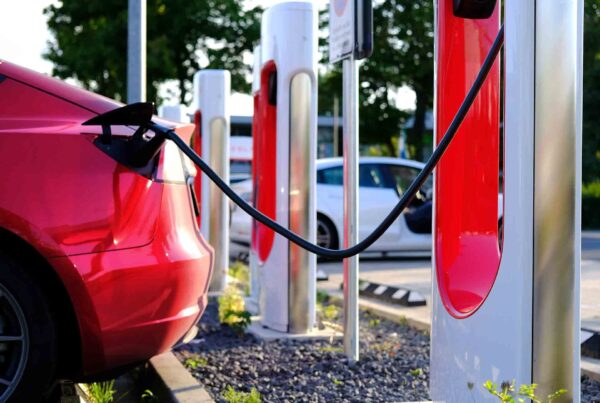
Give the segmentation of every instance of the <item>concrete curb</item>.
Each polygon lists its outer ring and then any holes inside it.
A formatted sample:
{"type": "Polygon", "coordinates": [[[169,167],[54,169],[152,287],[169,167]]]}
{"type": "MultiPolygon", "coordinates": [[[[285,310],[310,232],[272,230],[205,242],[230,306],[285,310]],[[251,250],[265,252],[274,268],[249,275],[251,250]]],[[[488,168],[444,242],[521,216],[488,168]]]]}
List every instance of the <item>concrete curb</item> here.
{"type": "Polygon", "coordinates": [[[582,356],[581,359],[581,375],[585,375],[594,380],[600,382],[600,360],[582,356]]]}
{"type": "Polygon", "coordinates": [[[379,300],[386,303],[407,307],[416,307],[426,305],[426,299],[422,294],[416,291],[406,288],[375,283],[363,280],[359,280],[359,295],[369,298],[379,300]]]}
{"type": "Polygon", "coordinates": [[[155,377],[155,383],[157,387],[161,402],[182,403],[212,403],[215,401],[204,388],[190,373],[176,357],[172,352],[167,352],[154,357],[150,361],[150,366],[154,373],[155,377]]]}

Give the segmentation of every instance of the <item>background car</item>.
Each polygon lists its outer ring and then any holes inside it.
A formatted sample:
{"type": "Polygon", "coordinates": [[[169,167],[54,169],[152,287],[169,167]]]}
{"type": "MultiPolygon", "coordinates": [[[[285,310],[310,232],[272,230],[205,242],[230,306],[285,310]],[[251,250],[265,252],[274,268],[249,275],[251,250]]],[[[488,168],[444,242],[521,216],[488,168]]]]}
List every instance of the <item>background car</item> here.
{"type": "MultiPolygon", "coordinates": [[[[359,236],[362,240],[375,229],[391,211],[398,202],[404,191],[425,165],[416,161],[385,157],[361,157],[359,167],[359,203],[360,209],[359,236]]],[[[398,252],[404,255],[426,256],[431,254],[431,205],[432,183],[430,178],[411,205],[376,243],[375,242],[366,252],[398,252]]],[[[322,246],[335,249],[343,244],[343,160],[339,158],[318,159],[316,164],[317,174],[317,243],[322,246]]],[[[232,241],[246,245],[250,243],[251,225],[251,218],[240,209],[233,207],[230,234],[232,241]]],[[[247,201],[252,200],[252,181],[248,180],[234,185],[234,189],[247,201]]]]}
{"type": "MultiPolygon", "coordinates": [[[[132,136],[135,128],[114,126],[112,139],[101,138],[102,128],[82,125],[87,120],[122,106],[116,102],[0,60],[0,168],[2,175],[0,182],[0,401],[37,402],[47,393],[54,379],[94,380],[106,373],[144,361],[182,341],[190,335],[207,303],[207,290],[212,268],[213,250],[200,235],[197,227],[191,183],[196,171],[173,144],[167,142],[156,157],[139,169],[128,168],[109,156],[98,146],[111,147],[113,139],[132,136]]],[[[194,125],[181,125],[156,119],[162,124],[174,128],[181,137],[189,141],[194,125]]]]}

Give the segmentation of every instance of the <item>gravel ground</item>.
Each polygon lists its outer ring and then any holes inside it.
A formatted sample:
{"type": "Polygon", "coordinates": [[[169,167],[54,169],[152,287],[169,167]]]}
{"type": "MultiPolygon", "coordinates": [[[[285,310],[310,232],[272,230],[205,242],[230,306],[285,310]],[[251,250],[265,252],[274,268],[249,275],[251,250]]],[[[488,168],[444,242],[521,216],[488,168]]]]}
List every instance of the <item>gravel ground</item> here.
{"type": "MultiPolygon", "coordinates": [[[[259,391],[264,402],[354,402],[417,401],[429,400],[428,390],[429,374],[429,336],[412,328],[381,319],[361,311],[361,361],[356,364],[349,363],[342,354],[342,341],[260,341],[250,335],[239,336],[227,327],[221,326],[218,322],[216,301],[211,301],[199,325],[200,330],[197,338],[187,345],[179,348],[175,353],[182,362],[189,360],[187,367],[217,401],[224,402],[222,395],[228,386],[232,386],[235,390],[249,392],[253,386],[259,391]],[[189,368],[190,362],[195,363],[195,368],[189,368]]],[[[600,403],[600,383],[582,376],[582,402],[600,403]]]]}
{"type": "Polygon", "coordinates": [[[179,349],[175,352],[183,363],[190,357],[200,363],[191,372],[218,402],[229,384],[238,391],[247,391],[254,386],[261,394],[264,402],[334,402],[347,401],[351,402],[416,401],[428,400],[429,339],[427,335],[408,327],[377,319],[366,313],[361,313],[361,361],[351,365],[342,354],[342,341],[280,341],[262,342],[249,335],[239,336],[217,322],[217,303],[211,302],[199,325],[200,331],[196,339],[190,344],[179,349]]]}
{"type": "Polygon", "coordinates": [[[583,375],[581,385],[582,402],[587,403],[600,403],[600,383],[592,380],[586,376],[583,375]]]}

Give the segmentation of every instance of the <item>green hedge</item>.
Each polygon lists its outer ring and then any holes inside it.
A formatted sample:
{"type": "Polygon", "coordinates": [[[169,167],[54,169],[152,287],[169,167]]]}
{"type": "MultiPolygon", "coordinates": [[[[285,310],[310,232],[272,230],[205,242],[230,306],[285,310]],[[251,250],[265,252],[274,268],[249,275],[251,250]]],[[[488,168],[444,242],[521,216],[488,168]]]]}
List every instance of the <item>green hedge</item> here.
{"type": "Polygon", "coordinates": [[[600,181],[596,181],[588,184],[584,184],[582,188],[582,227],[585,229],[600,229],[600,181]]]}

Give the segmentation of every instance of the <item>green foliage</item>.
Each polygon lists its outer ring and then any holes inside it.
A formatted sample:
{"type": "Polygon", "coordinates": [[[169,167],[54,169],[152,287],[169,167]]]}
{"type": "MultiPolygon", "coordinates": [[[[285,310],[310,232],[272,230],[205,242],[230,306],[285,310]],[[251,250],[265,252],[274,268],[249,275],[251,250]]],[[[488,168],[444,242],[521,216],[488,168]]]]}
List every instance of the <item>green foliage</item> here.
{"type": "Polygon", "coordinates": [[[598,111],[600,107],[600,67],[600,0],[585,0],[584,5],[584,42],[583,67],[584,71],[583,78],[583,146],[582,150],[583,178],[584,183],[600,180],[600,115],[598,111]]]}
{"type": "Polygon", "coordinates": [[[593,228],[597,229],[600,228],[600,180],[582,185],[582,224],[583,228],[593,228]]]}
{"type": "Polygon", "coordinates": [[[235,261],[229,269],[228,273],[230,277],[234,278],[238,283],[238,287],[243,291],[244,295],[249,296],[250,294],[250,272],[249,267],[240,261],[235,261]]]}
{"type": "Polygon", "coordinates": [[[239,281],[246,284],[250,282],[250,276],[249,267],[240,261],[236,261],[230,266],[229,271],[229,275],[239,281]]]}
{"type": "Polygon", "coordinates": [[[319,351],[323,352],[336,353],[341,353],[344,351],[342,346],[325,346],[319,348],[319,351]]]}
{"type": "MultiPolygon", "coordinates": [[[[433,31],[434,27],[433,10],[433,2],[429,0],[387,0],[374,3],[374,54],[361,66],[360,77],[360,122],[361,144],[384,144],[386,148],[383,154],[397,155],[397,137],[408,113],[399,109],[395,103],[394,93],[405,85],[415,91],[416,95],[415,127],[408,131],[408,143],[416,153],[413,157],[418,159],[422,158],[423,139],[425,132],[425,117],[427,110],[431,109],[433,104],[433,31]]],[[[332,115],[335,98],[342,100],[341,64],[338,63],[320,77],[319,88],[319,113],[332,115]]],[[[323,27],[327,22],[327,14],[322,17],[323,27]]]]}
{"type": "Polygon", "coordinates": [[[317,304],[324,304],[328,302],[330,298],[328,293],[325,291],[321,290],[317,290],[316,299],[317,304]]]}
{"type": "Polygon", "coordinates": [[[373,318],[375,319],[370,319],[368,324],[369,328],[375,328],[379,326],[381,322],[381,320],[377,318],[373,318]]]}
{"type": "Polygon", "coordinates": [[[537,384],[525,385],[521,385],[517,391],[515,387],[515,382],[502,382],[499,389],[498,385],[490,380],[488,380],[483,385],[485,389],[503,403],[523,403],[529,400],[534,403],[551,403],[567,392],[565,389],[561,389],[547,396],[545,400],[535,395],[535,392],[538,386],[537,384]]]}
{"type": "Polygon", "coordinates": [[[102,382],[87,384],[87,388],[89,396],[94,403],[110,403],[114,401],[114,395],[116,394],[115,385],[115,380],[110,381],[102,382]]]}
{"type": "Polygon", "coordinates": [[[229,286],[222,295],[218,299],[218,306],[219,304],[218,314],[220,323],[229,326],[238,333],[242,334],[251,322],[251,316],[249,312],[245,310],[245,301],[237,287],[229,286]]]}
{"type": "Polygon", "coordinates": [[[159,401],[158,397],[149,389],[145,389],[141,396],[142,403],[143,402],[158,403],[159,401]]]}
{"type": "Polygon", "coordinates": [[[416,377],[423,375],[424,372],[423,371],[421,368],[417,368],[409,371],[409,373],[411,376],[416,377]]]}
{"type": "Polygon", "coordinates": [[[207,359],[205,357],[201,357],[196,354],[192,356],[185,359],[184,364],[186,367],[193,370],[202,367],[206,366],[208,363],[207,359]]]}
{"type": "Polygon", "coordinates": [[[226,402],[231,403],[262,403],[262,398],[259,392],[253,387],[250,392],[245,392],[237,391],[231,386],[229,386],[223,394],[223,398],[226,402]]]}
{"type": "Polygon", "coordinates": [[[337,306],[333,304],[325,305],[323,303],[317,302],[316,307],[316,313],[318,318],[322,320],[333,321],[337,319],[341,313],[341,309],[337,306]]]}
{"type": "MultiPolygon", "coordinates": [[[[147,55],[148,99],[156,101],[158,84],[169,79],[177,80],[180,92],[180,102],[188,102],[192,76],[199,68],[221,68],[230,70],[232,74],[232,87],[239,91],[250,90],[246,77],[251,73],[251,66],[244,63],[244,57],[253,47],[260,35],[260,7],[245,11],[243,2],[236,0],[147,0],[147,55]]],[[[116,99],[126,100],[127,18],[128,1],[120,0],[63,0],[46,8],[44,12],[48,20],[48,28],[54,37],[44,57],[54,63],[53,75],[63,79],[74,78],[87,88],[116,99]]]]}

